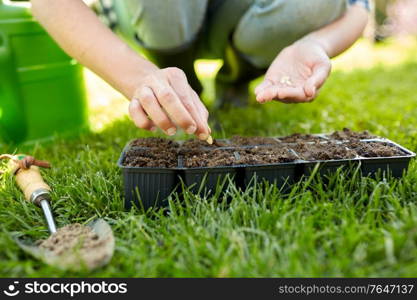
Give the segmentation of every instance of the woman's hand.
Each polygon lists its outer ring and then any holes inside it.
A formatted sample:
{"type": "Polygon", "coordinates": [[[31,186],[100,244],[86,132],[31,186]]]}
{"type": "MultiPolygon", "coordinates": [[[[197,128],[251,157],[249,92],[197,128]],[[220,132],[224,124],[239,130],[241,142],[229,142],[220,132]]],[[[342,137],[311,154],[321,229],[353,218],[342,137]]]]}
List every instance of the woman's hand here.
{"type": "Polygon", "coordinates": [[[277,100],[287,103],[296,103],[312,101],[317,95],[319,90],[329,75],[331,70],[331,66],[330,57],[334,57],[349,48],[361,35],[366,25],[368,17],[368,11],[359,3],[349,7],[344,15],[340,18],[318,30],[311,33],[306,36],[292,45],[286,48],[279,54],[271,65],[265,77],[265,79],[255,90],[256,98],[258,102],[263,103],[273,100],[277,100]]]}
{"type": "Polygon", "coordinates": [[[183,71],[177,68],[168,68],[164,69],[155,69],[141,80],[139,85],[135,91],[129,107],[129,113],[136,126],[143,129],[154,131],[158,126],[167,134],[171,136],[175,134],[178,126],[189,134],[195,134],[200,140],[207,140],[210,134],[210,129],[208,126],[208,112],[197,94],[188,83],[186,76],[183,71]]]}
{"type": "Polygon", "coordinates": [[[317,95],[319,90],[329,75],[331,70],[331,61],[324,48],[317,42],[309,39],[299,41],[281,51],[269,68],[262,83],[255,89],[256,98],[258,102],[263,103],[273,100],[277,100],[286,103],[290,103],[311,102],[317,95]]]}

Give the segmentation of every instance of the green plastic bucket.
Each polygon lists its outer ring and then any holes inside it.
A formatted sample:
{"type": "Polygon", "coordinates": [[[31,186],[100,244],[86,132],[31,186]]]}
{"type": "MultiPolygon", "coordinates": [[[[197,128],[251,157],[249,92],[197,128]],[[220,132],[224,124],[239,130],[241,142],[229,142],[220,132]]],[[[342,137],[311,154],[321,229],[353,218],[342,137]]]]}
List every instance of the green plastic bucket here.
{"type": "Polygon", "coordinates": [[[33,18],[30,12],[30,3],[0,0],[0,142],[13,143],[18,143],[43,139],[59,134],[72,135],[88,128],[87,105],[82,69],[80,65],[64,53],[59,47],[33,18]]]}

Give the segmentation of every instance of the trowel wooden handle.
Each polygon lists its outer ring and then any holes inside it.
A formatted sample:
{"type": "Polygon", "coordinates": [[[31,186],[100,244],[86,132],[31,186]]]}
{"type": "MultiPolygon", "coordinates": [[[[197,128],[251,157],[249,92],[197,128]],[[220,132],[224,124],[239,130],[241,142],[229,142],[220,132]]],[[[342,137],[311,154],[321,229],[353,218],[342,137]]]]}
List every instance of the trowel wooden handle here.
{"type": "Polygon", "coordinates": [[[42,190],[47,191],[51,191],[50,187],[45,183],[41,175],[37,166],[32,166],[28,169],[21,169],[17,171],[16,175],[16,181],[18,185],[23,192],[25,196],[26,200],[31,201],[31,198],[35,191],[38,191],[42,190]]]}

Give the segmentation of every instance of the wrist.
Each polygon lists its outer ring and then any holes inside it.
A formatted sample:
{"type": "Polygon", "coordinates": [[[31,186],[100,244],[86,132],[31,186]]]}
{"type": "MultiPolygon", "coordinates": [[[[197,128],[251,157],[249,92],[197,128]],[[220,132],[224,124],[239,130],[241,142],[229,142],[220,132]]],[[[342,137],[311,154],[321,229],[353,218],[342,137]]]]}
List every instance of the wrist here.
{"type": "Polygon", "coordinates": [[[306,46],[306,45],[309,47],[313,47],[320,50],[325,53],[328,57],[331,57],[331,54],[332,52],[329,46],[326,42],[311,36],[307,36],[294,43],[294,44],[306,46]]]}
{"type": "Polygon", "coordinates": [[[124,56],[124,61],[120,63],[124,65],[124,67],[120,69],[124,72],[122,73],[114,73],[113,75],[118,84],[116,84],[118,88],[117,88],[126,98],[130,100],[133,96],[135,91],[142,83],[144,79],[151,74],[159,69],[156,65],[146,59],[135,52],[129,48],[130,53],[124,56]]]}
{"type": "Polygon", "coordinates": [[[126,76],[126,81],[125,79],[127,90],[128,88],[128,93],[127,97],[130,101],[131,100],[137,88],[143,85],[145,78],[149,77],[151,74],[159,70],[159,68],[155,65],[149,61],[143,58],[141,58],[135,65],[133,72],[130,75],[126,76]]]}

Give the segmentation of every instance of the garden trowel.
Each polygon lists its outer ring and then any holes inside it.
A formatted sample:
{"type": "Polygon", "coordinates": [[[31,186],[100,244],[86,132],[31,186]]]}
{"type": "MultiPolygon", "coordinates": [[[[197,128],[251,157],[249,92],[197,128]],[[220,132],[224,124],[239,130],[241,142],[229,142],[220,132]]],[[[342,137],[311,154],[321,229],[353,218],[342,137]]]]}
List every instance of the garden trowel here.
{"type": "MultiPolygon", "coordinates": [[[[75,270],[86,269],[91,270],[104,265],[110,261],[114,251],[114,237],[110,226],[102,219],[97,219],[86,225],[96,234],[99,248],[83,250],[82,255],[76,251],[70,253],[66,253],[64,257],[55,253],[36,244],[29,244],[18,239],[16,240],[18,244],[23,250],[37,258],[42,260],[48,264],[63,269],[75,270]]],[[[14,175],[18,185],[23,192],[26,200],[42,208],[48,227],[49,231],[52,235],[56,234],[57,230],[50,205],[51,197],[51,189],[44,181],[39,171],[39,167],[50,168],[49,163],[37,160],[30,156],[22,155],[9,155],[11,171],[14,175]]]]}

